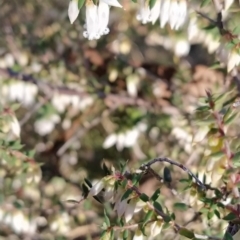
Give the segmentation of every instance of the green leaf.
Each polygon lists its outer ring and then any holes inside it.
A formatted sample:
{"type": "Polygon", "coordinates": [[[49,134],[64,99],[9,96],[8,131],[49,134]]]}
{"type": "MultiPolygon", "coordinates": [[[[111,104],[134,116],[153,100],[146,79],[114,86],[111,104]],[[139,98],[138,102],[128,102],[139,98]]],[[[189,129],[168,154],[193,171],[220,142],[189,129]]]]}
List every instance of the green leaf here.
{"type": "Polygon", "coordinates": [[[235,167],[240,167],[240,152],[236,152],[238,153],[235,153],[232,159],[233,165],[235,167]]]}
{"type": "Polygon", "coordinates": [[[142,176],[142,174],[134,174],[132,181],[133,185],[134,185],[138,184],[142,176]]]}
{"type": "Polygon", "coordinates": [[[191,231],[185,228],[181,228],[179,231],[179,234],[187,238],[192,239],[195,237],[194,233],[191,231]]]}
{"type": "Polygon", "coordinates": [[[120,170],[122,174],[125,172],[128,161],[124,161],[126,162],[121,163],[123,162],[120,162],[120,170]]]}
{"type": "Polygon", "coordinates": [[[234,121],[238,114],[238,112],[233,114],[232,114],[229,118],[224,121],[225,123],[225,125],[229,125],[230,124],[234,121]]]}
{"type": "Polygon", "coordinates": [[[157,189],[151,197],[152,198],[150,198],[153,202],[157,200],[160,194],[160,189],[157,189]]]}
{"type": "Polygon", "coordinates": [[[232,108],[230,107],[228,107],[224,115],[223,119],[224,123],[230,116],[232,112],[232,108]]]}
{"type": "Polygon", "coordinates": [[[231,212],[223,218],[223,220],[230,221],[234,220],[235,218],[236,220],[236,216],[237,217],[235,213],[231,212]]]}
{"type": "Polygon", "coordinates": [[[154,212],[155,211],[152,210],[148,211],[143,220],[143,228],[147,223],[150,219],[151,219],[154,214],[154,212]]]}
{"type": "Polygon", "coordinates": [[[156,3],[157,0],[150,0],[149,2],[149,6],[151,10],[152,9],[156,3]]]}
{"type": "Polygon", "coordinates": [[[210,4],[211,0],[202,0],[201,7],[201,8],[205,6],[210,4]]]}
{"type": "Polygon", "coordinates": [[[172,180],[170,169],[167,167],[165,167],[164,170],[164,174],[163,175],[165,183],[166,182],[170,183],[172,180]]]}
{"type": "Polygon", "coordinates": [[[85,199],[87,197],[89,192],[89,189],[85,184],[84,182],[82,185],[82,188],[83,194],[82,194],[85,199]]]}
{"type": "Polygon", "coordinates": [[[218,158],[219,160],[219,158],[224,156],[226,154],[222,151],[218,151],[218,152],[211,153],[209,156],[209,157],[214,158],[218,158]]]}
{"type": "Polygon", "coordinates": [[[232,236],[229,232],[226,232],[225,237],[224,235],[224,240],[234,240],[232,236]]]}
{"type": "Polygon", "coordinates": [[[132,189],[128,189],[123,195],[121,199],[121,201],[122,201],[128,198],[132,192],[132,189]]]}
{"type": "Polygon", "coordinates": [[[231,212],[232,213],[230,213],[224,217],[223,216],[223,220],[230,221],[236,219],[236,215],[235,214],[231,212]]]}
{"type": "Polygon", "coordinates": [[[205,111],[210,109],[209,106],[210,105],[203,105],[205,106],[200,106],[196,108],[196,111],[205,111]]]}
{"type": "Polygon", "coordinates": [[[102,167],[104,171],[105,175],[111,175],[111,172],[107,167],[105,163],[103,163],[102,167]]]}
{"type": "Polygon", "coordinates": [[[73,199],[69,199],[64,202],[70,203],[79,204],[79,201],[73,199]]]}
{"type": "Polygon", "coordinates": [[[188,179],[181,179],[178,181],[184,183],[185,182],[189,183],[191,181],[188,179]]]}
{"type": "Polygon", "coordinates": [[[102,200],[97,196],[93,196],[93,198],[97,201],[102,204],[102,200]]]}
{"type": "Polygon", "coordinates": [[[207,26],[202,28],[202,29],[207,30],[211,30],[217,27],[215,26],[217,25],[211,24],[207,26]]]}
{"type": "Polygon", "coordinates": [[[208,220],[212,219],[213,215],[214,217],[214,212],[213,211],[209,211],[207,215],[208,220]]]}
{"type": "Polygon", "coordinates": [[[163,225],[163,229],[167,229],[172,226],[167,222],[166,221],[163,225]]]}
{"type": "Polygon", "coordinates": [[[22,104],[20,103],[15,103],[10,106],[10,107],[13,112],[14,112],[20,108],[22,104]]]}
{"type": "Polygon", "coordinates": [[[78,0],[78,6],[79,10],[82,8],[85,2],[85,0],[78,0]]]}
{"type": "Polygon", "coordinates": [[[87,187],[88,185],[91,189],[92,186],[92,183],[86,178],[84,178],[85,183],[86,181],[87,187]]]}
{"type": "Polygon", "coordinates": [[[110,226],[110,221],[106,213],[106,212],[104,208],[104,220],[108,227],[110,226]]]}
{"type": "Polygon", "coordinates": [[[149,201],[149,197],[144,193],[142,193],[139,197],[142,201],[146,202],[149,201]]]}
{"type": "Polygon", "coordinates": [[[233,33],[236,34],[240,34],[240,25],[236,26],[233,30],[233,33]]]}
{"type": "Polygon", "coordinates": [[[128,238],[128,232],[129,234],[128,230],[124,230],[123,235],[123,240],[127,240],[128,238]]]}
{"type": "Polygon", "coordinates": [[[174,206],[174,208],[178,210],[185,211],[189,208],[188,207],[186,204],[182,203],[175,203],[174,206]]]}
{"type": "Polygon", "coordinates": [[[107,230],[103,230],[105,231],[102,231],[100,238],[101,239],[103,239],[105,235],[107,232],[107,230]]]}
{"type": "Polygon", "coordinates": [[[219,211],[215,209],[214,212],[216,216],[220,219],[221,219],[221,217],[219,211]]]}
{"type": "Polygon", "coordinates": [[[128,180],[126,179],[125,178],[122,182],[122,187],[125,189],[128,183],[128,180]]]}
{"type": "Polygon", "coordinates": [[[154,208],[155,208],[160,211],[163,212],[163,210],[159,202],[155,201],[153,204],[154,208]]]}

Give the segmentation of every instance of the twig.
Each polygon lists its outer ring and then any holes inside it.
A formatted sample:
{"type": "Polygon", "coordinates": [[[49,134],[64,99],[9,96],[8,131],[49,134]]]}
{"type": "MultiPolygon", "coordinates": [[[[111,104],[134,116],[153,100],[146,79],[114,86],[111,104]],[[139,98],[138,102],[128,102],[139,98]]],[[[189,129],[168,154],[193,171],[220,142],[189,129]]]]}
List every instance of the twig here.
{"type": "Polygon", "coordinates": [[[47,97],[52,96],[52,92],[55,91],[61,94],[73,96],[74,95],[81,97],[85,97],[91,95],[91,96],[95,96],[99,99],[104,99],[107,106],[108,105],[124,105],[137,106],[144,107],[148,109],[152,109],[154,106],[157,108],[160,106],[155,102],[150,102],[145,100],[141,98],[136,98],[126,95],[120,94],[106,93],[102,91],[96,90],[91,91],[93,92],[87,92],[86,90],[82,91],[71,88],[65,86],[55,85],[40,80],[35,78],[31,75],[23,74],[21,72],[17,72],[9,68],[5,69],[4,68],[0,68],[0,75],[4,77],[8,77],[11,78],[25,82],[28,82],[37,85],[37,86],[41,92],[42,91],[47,97]]]}
{"type": "Polygon", "coordinates": [[[206,190],[207,189],[205,185],[193,174],[190,170],[183,165],[172,160],[168,158],[164,157],[159,157],[161,158],[156,158],[152,160],[145,164],[142,164],[140,168],[142,170],[148,170],[152,164],[156,163],[157,162],[166,162],[172,164],[170,165],[174,165],[180,168],[184,171],[188,173],[192,178],[194,178],[198,185],[204,190],[206,190]]]}

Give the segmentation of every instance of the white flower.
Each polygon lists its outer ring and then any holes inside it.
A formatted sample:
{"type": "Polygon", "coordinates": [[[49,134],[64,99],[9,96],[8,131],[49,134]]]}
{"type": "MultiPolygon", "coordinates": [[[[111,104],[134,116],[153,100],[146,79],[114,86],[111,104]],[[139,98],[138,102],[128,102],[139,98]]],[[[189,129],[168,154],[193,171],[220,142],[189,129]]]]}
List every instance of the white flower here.
{"type": "Polygon", "coordinates": [[[105,189],[104,196],[105,201],[109,201],[112,202],[113,201],[114,193],[114,187],[113,186],[109,186],[105,189]]]}
{"type": "Polygon", "coordinates": [[[134,146],[137,141],[137,140],[139,136],[140,131],[136,128],[135,128],[131,130],[126,132],[125,139],[125,145],[126,147],[130,147],[134,146]]]}
{"type": "Polygon", "coordinates": [[[140,4],[140,9],[136,17],[137,19],[138,20],[142,22],[142,24],[145,24],[149,22],[152,22],[153,25],[159,17],[160,13],[161,5],[161,0],[157,0],[154,6],[153,6],[151,10],[149,6],[149,1],[143,0],[142,0],[140,4]]]}
{"type": "Polygon", "coordinates": [[[187,17],[187,2],[184,0],[183,0],[179,2],[178,5],[178,20],[175,25],[175,30],[177,30],[184,25],[185,22],[187,17]]]}
{"type": "Polygon", "coordinates": [[[20,137],[20,133],[21,129],[18,121],[16,117],[14,116],[13,115],[11,122],[11,130],[14,136],[18,138],[20,137]]]}
{"type": "Polygon", "coordinates": [[[177,41],[175,44],[174,48],[174,52],[176,56],[181,57],[188,55],[188,54],[190,50],[190,45],[188,41],[186,40],[182,40],[184,39],[177,41]]]}
{"type": "Polygon", "coordinates": [[[107,27],[108,25],[109,18],[109,14],[110,8],[108,4],[103,1],[100,0],[99,2],[98,11],[98,21],[99,27],[98,31],[100,35],[104,35],[109,33],[109,28],[107,27]]]}
{"type": "Polygon", "coordinates": [[[155,4],[151,10],[150,11],[149,21],[153,22],[151,23],[154,24],[156,22],[160,15],[161,5],[161,0],[157,0],[155,4]]]}
{"type": "Polygon", "coordinates": [[[103,144],[103,148],[106,149],[107,149],[113,146],[113,144],[114,146],[117,140],[117,135],[115,134],[110,134],[105,140],[103,144]]]}
{"type": "Polygon", "coordinates": [[[226,49],[224,45],[220,45],[218,50],[217,53],[219,59],[223,64],[227,66],[227,68],[228,72],[232,71],[234,68],[240,64],[240,54],[237,53],[237,52],[226,49]]]}
{"type": "Polygon", "coordinates": [[[175,29],[175,27],[177,24],[179,20],[179,15],[178,17],[179,11],[178,12],[179,5],[177,1],[173,1],[169,10],[169,22],[171,29],[175,29]]]}
{"type": "Polygon", "coordinates": [[[151,237],[153,237],[153,238],[159,234],[161,233],[162,228],[163,224],[161,220],[156,220],[158,221],[154,221],[151,225],[150,229],[151,233],[151,237]]]}
{"type": "Polygon", "coordinates": [[[68,16],[70,20],[70,21],[72,25],[74,21],[75,21],[79,14],[80,10],[78,8],[78,0],[71,0],[69,4],[68,11],[68,16]]]}
{"type": "Polygon", "coordinates": [[[232,4],[233,4],[234,0],[224,0],[224,8],[225,10],[229,9],[232,4]]]}
{"type": "Polygon", "coordinates": [[[161,2],[161,6],[160,21],[160,27],[162,28],[166,25],[169,20],[169,12],[171,3],[170,0],[165,0],[161,2]]]}
{"type": "Polygon", "coordinates": [[[104,185],[105,185],[103,181],[102,180],[98,182],[91,188],[91,189],[88,195],[89,196],[94,196],[101,192],[101,191],[104,187],[104,185]]]}
{"type": "Polygon", "coordinates": [[[84,37],[90,39],[88,40],[99,39],[100,37],[100,35],[98,33],[98,14],[97,10],[98,10],[96,5],[94,4],[92,0],[88,0],[87,2],[86,0],[86,31],[84,31],[83,35],[84,37]]]}
{"type": "Polygon", "coordinates": [[[128,206],[127,201],[127,199],[123,199],[125,200],[120,201],[122,200],[118,201],[117,206],[116,208],[118,217],[122,217],[122,216],[125,212],[128,206]]]}
{"type": "Polygon", "coordinates": [[[109,32],[109,28],[107,27],[109,20],[109,12],[110,6],[121,7],[122,7],[117,0],[100,0],[98,5],[95,5],[92,0],[87,0],[86,3],[86,31],[82,32],[84,37],[90,39],[88,40],[98,39],[103,35],[108,34],[109,32]]]}
{"type": "Polygon", "coordinates": [[[118,134],[117,138],[116,147],[118,151],[122,151],[123,147],[124,149],[125,143],[125,134],[121,133],[119,134],[118,134]]]}
{"type": "Polygon", "coordinates": [[[168,23],[169,23],[171,28],[177,30],[185,23],[187,15],[187,2],[184,0],[179,1],[173,0],[174,1],[168,0],[163,0],[161,1],[160,18],[160,27],[162,28],[168,23]]]}
{"type": "Polygon", "coordinates": [[[127,90],[130,96],[135,97],[137,96],[138,90],[139,80],[140,80],[138,75],[134,74],[132,74],[128,76],[126,80],[127,86],[127,90]]]}
{"type": "Polygon", "coordinates": [[[48,116],[50,117],[40,119],[35,122],[34,125],[35,130],[39,135],[43,136],[49,134],[54,128],[56,123],[59,123],[60,119],[60,117],[59,116],[54,114],[55,115],[48,116]]]}
{"type": "Polygon", "coordinates": [[[118,7],[122,8],[122,5],[116,0],[99,0],[102,1],[109,5],[110,6],[118,7]]]}
{"type": "Polygon", "coordinates": [[[126,223],[127,223],[131,220],[133,215],[135,211],[136,206],[136,202],[133,198],[128,204],[125,211],[125,215],[124,213],[126,223]]]}
{"type": "Polygon", "coordinates": [[[135,233],[134,238],[133,236],[133,240],[143,240],[144,238],[144,237],[141,231],[139,230],[138,229],[135,233]]]}
{"type": "Polygon", "coordinates": [[[143,25],[144,24],[145,24],[149,22],[150,12],[149,5],[148,5],[149,3],[147,1],[143,0],[141,0],[140,5],[140,9],[136,17],[138,21],[141,21],[143,25]]]}

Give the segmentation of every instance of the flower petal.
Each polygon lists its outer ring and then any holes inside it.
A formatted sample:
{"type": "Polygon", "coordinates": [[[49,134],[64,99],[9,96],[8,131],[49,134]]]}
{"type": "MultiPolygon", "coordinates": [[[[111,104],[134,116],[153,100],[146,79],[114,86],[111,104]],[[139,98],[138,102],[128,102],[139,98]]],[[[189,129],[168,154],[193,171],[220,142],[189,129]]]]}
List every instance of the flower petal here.
{"type": "Polygon", "coordinates": [[[111,6],[118,7],[122,8],[122,5],[116,0],[101,0],[101,1],[106,3],[107,4],[111,6]]]}
{"type": "Polygon", "coordinates": [[[109,19],[109,9],[110,9],[109,5],[102,0],[100,0],[98,8],[98,32],[100,35],[104,35],[109,33],[108,25],[109,19]]]}
{"type": "Polygon", "coordinates": [[[78,8],[78,2],[77,0],[74,0],[70,1],[68,9],[68,16],[70,20],[71,24],[73,24],[73,23],[76,19],[77,18],[80,11],[78,8]]]}
{"type": "Polygon", "coordinates": [[[103,181],[100,181],[96,183],[91,189],[88,195],[89,196],[94,196],[98,194],[104,187],[104,185],[103,181]]]}
{"type": "Polygon", "coordinates": [[[103,148],[106,149],[110,148],[111,147],[116,143],[117,139],[117,135],[115,134],[110,134],[105,140],[103,144],[103,148]]]}

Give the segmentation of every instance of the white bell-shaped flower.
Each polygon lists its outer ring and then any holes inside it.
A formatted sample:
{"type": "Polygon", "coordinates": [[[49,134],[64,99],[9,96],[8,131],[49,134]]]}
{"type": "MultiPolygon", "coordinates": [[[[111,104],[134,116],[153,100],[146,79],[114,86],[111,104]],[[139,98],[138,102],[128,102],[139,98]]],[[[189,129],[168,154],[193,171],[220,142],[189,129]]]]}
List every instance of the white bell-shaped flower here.
{"type": "Polygon", "coordinates": [[[160,21],[160,27],[162,28],[168,23],[169,19],[169,11],[171,3],[171,1],[169,0],[165,0],[161,2],[161,6],[160,21]]]}
{"type": "Polygon", "coordinates": [[[97,7],[93,2],[92,0],[88,0],[86,3],[86,31],[84,31],[83,35],[84,37],[90,39],[88,40],[99,39],[100,37],[100,35],[98,33],[98,11],[97,7]]]}
{"type": "Polygon", "coordinates": [[[178,20],[175,25],[175,30],[177,30],[181,27],[183,26],[186,21],[188,11],[187,10],[187,2],[184,0],[183,0],[179,2],[178,5],[178,20]]]}
{"type": "Polygon", "coordinates": [[[70,20],[71,24],[73,24],[73,23],[76,19],[78,16],[80,11],[78,7],[78,0],[71,0],[69,4],[68,11],[68,16],[70,20]]]}
{"type": "Polygon", "coordinates": [[[108,4],[103,1],[101,1],[99,2],[98,11],[98,23],[99,29],[98,27],[98,32],[100,36],[103,35],[108,34],[109,32],[108,24],[109,20],[109,16],[110,8],[108,4]]]}
{"type": "Polygon", "coordinates": [[[157,0],[155,4],[150,11],[149,21],[153,22],[151,23],[154,24],[156,22],[160,15],[161,5],[161,0],[157,0]]]}
{"type": "Polygon", "coordinates": [[[140,5],[140,9],[136,17],[138,21],[141,21],[143,25],[144,24],[145,24],[149,22],[150,12],[149,5],[148,5],[149,3],[147,1],[143,0],[141,0],[140,5]]]}
{"type": "Polygon", "coordinates": [[[123,8],[122,7],[122,5],[116,0],[99,0],[103,2],[104,2],[110,6],[123,8]]]}

